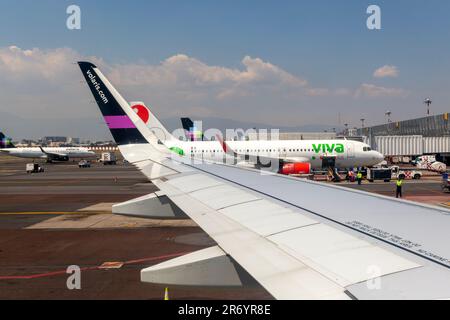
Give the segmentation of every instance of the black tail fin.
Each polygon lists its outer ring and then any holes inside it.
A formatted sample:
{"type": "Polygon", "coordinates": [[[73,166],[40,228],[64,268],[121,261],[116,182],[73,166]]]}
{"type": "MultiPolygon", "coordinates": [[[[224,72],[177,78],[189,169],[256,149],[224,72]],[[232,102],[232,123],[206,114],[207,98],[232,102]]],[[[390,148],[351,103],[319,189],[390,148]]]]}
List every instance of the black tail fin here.
{"type": "Polygon", "coordinates": [[[0,149],[4,149],[15,148],[15,147],[12,142],[11,138],[7,137],[1,132],[0,133],[0,149]]]}
{"type": "Polygon", "coordinates": [[[198,131],[193,121],[189,118],[181,118],[182,125],[184,130],[186,134],[186,138],[190,141],[195,141],[199,140],[203,141],[204,136],[202,131],[198,131]]]}
{"type": "Polygon", "coordinates": [[[115,141],[118,145],[135,144],[147,143],[146,139],[142,135],[125,112],[119,103],[126,103],[125,101],[96,66],[89,62],[78,62],[80,68],[95,99],[115,141]]]}

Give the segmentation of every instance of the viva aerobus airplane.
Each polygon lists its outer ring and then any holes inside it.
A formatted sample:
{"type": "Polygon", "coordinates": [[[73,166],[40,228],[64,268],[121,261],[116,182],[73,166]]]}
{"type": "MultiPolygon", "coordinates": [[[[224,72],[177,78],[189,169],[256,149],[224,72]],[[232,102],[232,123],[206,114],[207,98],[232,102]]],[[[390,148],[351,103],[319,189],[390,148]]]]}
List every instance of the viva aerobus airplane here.
{"type": "Polygon", "coordinates": [[[0,153],[8,154],[8,155],[16,157],[34,159],[45,159],[49,162],[58,161],[68,161],[71,159],[80,159],[95,158],[96,156],[94,152],[82,147],[50,147],[46,148],[40,147],[34,147],[16,148],[11,141],[11,139],[6,137],[3,133],[0,132],[0,153]]]}
{"type": "Polygon", "coordinates": [[[225,154],[234,156],[237,160],[237,165],[260,167],[266,166],[274,161],[279,165],[279,172],[283,174],[309,174],[312,169],[368,167],[373,166],[384,160],[384,156],[380,153],[371,149],[369,145],[360,142],[347,140],[268,140],[246,141],[221,141],[221,135],[217,136],[217,141],[181,141],[170,134],[157,118],[143,102],[130,102],[131,107],[155,134],[161,142],[173,151],[181,155],[185,155],[195,158],[217,161],[221,161],[225,154]]]}

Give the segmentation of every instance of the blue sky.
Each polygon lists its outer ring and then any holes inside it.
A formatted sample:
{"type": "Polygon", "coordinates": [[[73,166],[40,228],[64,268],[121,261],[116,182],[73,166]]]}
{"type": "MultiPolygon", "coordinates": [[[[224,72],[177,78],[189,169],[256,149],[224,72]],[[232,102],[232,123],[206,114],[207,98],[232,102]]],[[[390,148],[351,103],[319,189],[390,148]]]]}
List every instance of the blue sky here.
{"type": "MultiPolygon", "coordinates": [[[[243,57],[258,58],[296,77],[306,80],[311,88],[325,88],[332,91],[344,88],[354,93],[348,96],[334,95],[314,97],[310,96],[285,100],[286,91],[283,96],[260,100],[257,89],[252,86],[252,95],[244,95],[226,102],[204,100],[186,103],[186,114],[201,117],[201,111],[209,108],[220,117],[249,120],[262,109],[258,122],[276,121],[283,125],[295,125],[290,113],[302,124],[323,122],[334,126],[339,112],[356,126],[362,116],[372,119],[373,123],[383,122],[383,109],[390,108],[398,118],[410,118],[422,115],[425,109],[420,102],[427,96],[434,97],[433,111],[438,112],[449,111],[450,37],[450,2],[445,0],[420,1],[416,0],[376,1],[351,0],[341,1],[268,1],[261,0],[195,1],[70,1],[53,0],[35,1],[3,1],[0,16],[0,48],[15,46],[24,49],[54,50],[60,48],[69,48],[82,57],[94,56],[103,59],[110,68],[135,64],[156,66],[173,55],[182,54],[208,65],[243,70],[243,57]],[[65,28],[66,8],[70,4],[80,5],[82,12],[82,31],[70,31],[65,28]],[[369,4],[378,4],[382,11],[382,31],[369,31],[366,27],[366,10],[369,4]],[[402,90],[385,97],[381,94],[375,96],[354,98],[359,87],[364,84],[380,88],[402,90]],[[398,71],[396,76],[376,78],[373,71],[383,66],[395,66],[398,71]],[[286,120],[280,116],[272,117],[270,109],[274,114],[287,113],[286,120]],[[309,109],[321,110],[315,115],[307,116],[309,109]],[[237,106],[225,113],[226,105],[237,106]],[[265,102],[272,105],[260,106],[265,102]],[[202,109],[194,108],[197,103],[202,109]]],[[[154,97],[162,117],[174,115],[166,110],[173,105],[165,105],[164,97],[154,97]]],[[[134,97],[138,95],[130,84],[124,84],[124,91],[134,97]]],[[[0,111],[12,112],[0,104],[0,111]]],[[[24,117],[19,111],[11,113],[24,117]]],[[[171,104],[184,102],[176,99],[171,104]]],[[[4,102],[13,101],[13,95],[4,102]]]]}

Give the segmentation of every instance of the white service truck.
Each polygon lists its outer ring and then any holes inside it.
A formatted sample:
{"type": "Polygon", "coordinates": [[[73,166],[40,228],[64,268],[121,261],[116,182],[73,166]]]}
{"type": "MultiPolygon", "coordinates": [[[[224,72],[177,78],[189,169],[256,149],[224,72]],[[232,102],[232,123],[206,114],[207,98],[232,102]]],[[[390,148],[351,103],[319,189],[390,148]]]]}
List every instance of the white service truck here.
{"type": "Polygon", "coordinates": [[[379,167],[369,168],[367,171],[367,179],[369,182],[373,182],[376,180],[382,180],[385,182],[390,182],[390,180],[403,179],[403,180],[408,179],[420,180],[422,177],[422,172],[414,170],[401,169],[399,166],[393,166],[389,167],[385,166],[381,166],[379,167]]]}
{"type": "Polygon", "coordinates": [[[117,161],[117,159],[115,155],[115,153],[111,152],[105,152],[103,153],[102,153],[100,161],[101,162],[105,165],[116,165],[117,161]]]}
{"type": "Polygon", "coordinates": [[[422,172],[414,170],[401,169],[399,166],[392,166],[391,169],[392,174],[391,177],[393,179],[409,179],[420,180],[422,177],[422,172]]]}
{"type": "Polygon", "coordinates": [[[44,172],[44,168],[39,164],[37,163],[30,163],[26,164],[26,172],[30,174],[31,173],[39,173],[44,172]]]}

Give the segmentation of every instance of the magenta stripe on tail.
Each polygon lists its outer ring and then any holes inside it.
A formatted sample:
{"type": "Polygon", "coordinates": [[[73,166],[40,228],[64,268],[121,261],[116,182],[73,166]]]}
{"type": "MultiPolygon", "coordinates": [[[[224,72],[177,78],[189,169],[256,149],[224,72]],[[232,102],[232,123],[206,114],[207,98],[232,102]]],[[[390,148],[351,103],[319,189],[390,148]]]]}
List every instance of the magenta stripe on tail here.
{"type": "Polygon", "coordinates": [[[105,116],[104,118],[107,124],[110,129],[119,129],[136,128],[132,121],[130,120],[128,116],[124,115],[120,116],[105,116]]]}

